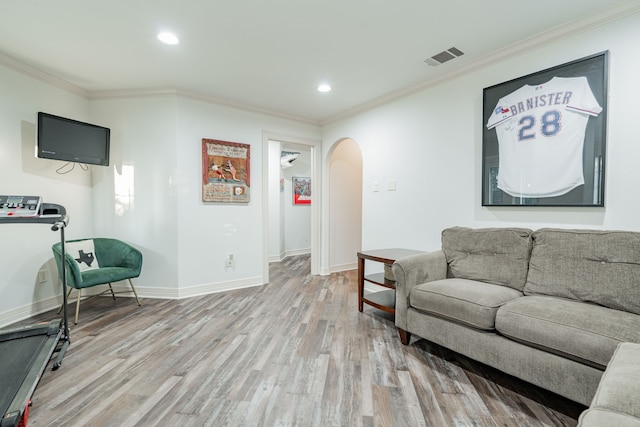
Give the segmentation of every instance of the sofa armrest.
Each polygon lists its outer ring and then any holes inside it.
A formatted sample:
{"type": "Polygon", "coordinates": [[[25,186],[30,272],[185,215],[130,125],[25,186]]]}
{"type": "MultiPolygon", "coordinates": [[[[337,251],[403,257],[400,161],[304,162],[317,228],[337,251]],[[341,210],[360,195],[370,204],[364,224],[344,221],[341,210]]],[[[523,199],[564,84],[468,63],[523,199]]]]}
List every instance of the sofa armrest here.
{"type": "Polygon", "coordinates": [[[640,407],[638,403],[640,399],[640,343],[623,342],[618,345],[603,375],[589,409],[580,416],[579,427],[596,426],[640,426],[640,407]]]}
{"type": "Polygon", "coordinates": [[[414,255],[397,260],[392,266],[392,270],[396,280],[396,302],[395,323],[397,327],[403,330],[407,331],[407,321],[408,299],[411,289],[415,286],[424,283],[436,280],[445,279],[447,272],[447,265],[445,256],[442,250],[414,255]]]}

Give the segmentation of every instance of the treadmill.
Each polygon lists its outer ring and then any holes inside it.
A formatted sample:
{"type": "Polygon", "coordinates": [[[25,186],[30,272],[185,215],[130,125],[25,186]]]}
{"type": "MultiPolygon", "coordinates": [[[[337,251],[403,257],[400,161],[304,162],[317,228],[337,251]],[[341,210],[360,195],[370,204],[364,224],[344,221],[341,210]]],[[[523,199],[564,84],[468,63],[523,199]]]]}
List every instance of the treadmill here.
{"type": "MultiPolygon", "coordinates": [[[[0,331],[0,427],[26,427],[31,397],[54,352],[59,352],[51,370],[56,370],[61,366],[62,360],[70,342],[67,313],[66,270],[64,268],[62,273],[63,293],[63,318],[8,330],[0,331]]],[[[64,230],[68,223],[65,207],[55,204],[43,203],[39,196],[0,196],[0,224],[12,224],[35,223],[51,224],[51,231],[60,231],[63,258],[65,254],[65,245],[64,230]]]]}

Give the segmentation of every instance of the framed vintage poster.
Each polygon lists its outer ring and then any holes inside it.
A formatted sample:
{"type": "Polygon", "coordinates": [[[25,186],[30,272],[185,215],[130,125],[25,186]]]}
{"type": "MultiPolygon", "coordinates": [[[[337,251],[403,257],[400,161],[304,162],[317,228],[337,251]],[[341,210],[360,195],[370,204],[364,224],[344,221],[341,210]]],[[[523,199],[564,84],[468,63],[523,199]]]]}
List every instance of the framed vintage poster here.
{"type": "Polygon", "coordinates": [[[604,206],[608,61],[608,52],[603,52],[483,89],[482,186],[482,206],[604,206]]]}
{"type": "Polygon", "coordinates": [[[308,177],[292,177],[293,197],[293,205],[311,205],[311,179],[308,177]]]}
{"type": "Polygon", "coordinates": [[[219,202],[248,203],[250,199],[250,145],[246,144],[209,139],[202,139],[202,202],[219,202]]]}

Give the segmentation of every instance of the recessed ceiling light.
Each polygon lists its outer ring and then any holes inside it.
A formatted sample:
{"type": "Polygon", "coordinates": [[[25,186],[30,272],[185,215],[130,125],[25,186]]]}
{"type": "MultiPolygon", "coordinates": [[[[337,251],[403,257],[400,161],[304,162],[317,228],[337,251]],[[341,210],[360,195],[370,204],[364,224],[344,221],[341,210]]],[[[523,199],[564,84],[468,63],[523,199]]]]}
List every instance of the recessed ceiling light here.
{"type": "Polygon", "coordinates": [[[322,93],[331,91],[331,86],[330,86],[327,84],[322,84],[318,86],[317,90],[322,93]]]}
{"type": "Polygon", "coordinates": [[[179,40],[175,34],[167,32],[160,32],[157,37],[163,43],[170,45],[175,45],[179,43],[179,40]]]}

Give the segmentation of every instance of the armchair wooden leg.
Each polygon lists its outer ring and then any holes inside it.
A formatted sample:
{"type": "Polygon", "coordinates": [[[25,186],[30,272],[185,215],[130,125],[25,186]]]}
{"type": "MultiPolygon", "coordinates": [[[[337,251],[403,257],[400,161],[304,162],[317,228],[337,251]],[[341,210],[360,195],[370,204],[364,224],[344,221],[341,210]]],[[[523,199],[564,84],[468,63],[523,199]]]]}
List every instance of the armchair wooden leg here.
{"type": "Polygon", "coordinates": [[[130,285],[135,297],[136,301],[139,306],[141,306],[141,304],[138,297],[137,293],[133,284],[131,280],[132,279],[128,279],[130,285]]]}
{"type": "Polygon", "coordinates": [[[113,300],[115,301],[116,299],[115,294],[112,287],[111,283],[108,283],[109,288],[111,292],[113,300]]]}
{"type": "Polygon", "coordinates": [[[75,323],[77,326],[79,315],[79,311],[81,299],[81,289],[78,289],[78,293],[77,298],[75,316],[75,323]]]}

